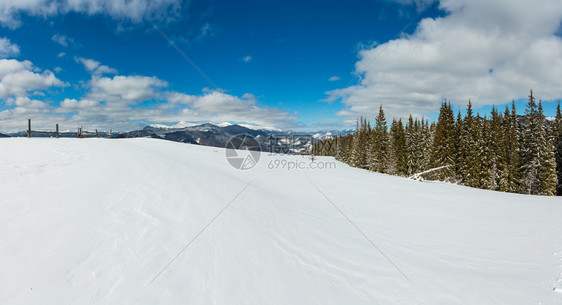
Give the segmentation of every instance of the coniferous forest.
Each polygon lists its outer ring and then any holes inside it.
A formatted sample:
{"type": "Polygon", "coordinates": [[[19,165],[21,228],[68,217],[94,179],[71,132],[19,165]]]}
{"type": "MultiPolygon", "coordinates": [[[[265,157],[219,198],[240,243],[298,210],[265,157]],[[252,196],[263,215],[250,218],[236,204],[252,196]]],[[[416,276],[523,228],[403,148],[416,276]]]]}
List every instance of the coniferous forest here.
{"type": "Polygon", "coordinates": [[[313,155],[329,155],[351,166],[382,173],[409,177],[417,173],[440,168],[423,175],[427,179],[445,181],[477,188],[525,194],[550,195],[562,195],[562,116],[559,102],[555,119],[549,122],[544,117],[541,100],[537,103],[531,90],[524,116],[518,116],[514,102],[501,111],[493,107],[489,116],[482,116],[474,113],[470,99],[464,117],[460,112],[455,116],[450,103],[444,102],[441,106],[437,122],[430,124],[428,120],[409,117],[408,121],[394,120],[388,125],[382,106],[373,124],[365,118],[359,119],[354,133],[324,140],[314,144],[312,150],[313,155]]]}

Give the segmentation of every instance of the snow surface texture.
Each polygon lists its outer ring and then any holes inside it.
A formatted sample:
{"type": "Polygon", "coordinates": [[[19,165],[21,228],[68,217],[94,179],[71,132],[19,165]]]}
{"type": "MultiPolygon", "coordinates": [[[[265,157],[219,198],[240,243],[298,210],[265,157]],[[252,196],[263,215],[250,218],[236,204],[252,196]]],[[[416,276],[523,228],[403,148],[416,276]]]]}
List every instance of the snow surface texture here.
{"type": "MultiPolygon", "coordinates": [[[[422,183],[402,178],[372,173],[337,163],[337,170],[306,170],[268,169],[269,161],[282,158],[306,162],[309,158],[263,155],[257,167],[244,171],[230,167],[226,159],[224,150],[152,139],[76,139],[15,138],[0,140],[0,304],[433,304],[562,304],[562,199],[501,193],[440,183],[422,183]],[[412,280],[410,284],[327,200],[334,204],[412,280]],[[229,203],[229,207],[186,248],[187,244],[229,203]],[[156,275],[185,248],[183,252],[152,282],[156,275]]],[[[320,157],[315,162],[334,160],[320,157]]]]}

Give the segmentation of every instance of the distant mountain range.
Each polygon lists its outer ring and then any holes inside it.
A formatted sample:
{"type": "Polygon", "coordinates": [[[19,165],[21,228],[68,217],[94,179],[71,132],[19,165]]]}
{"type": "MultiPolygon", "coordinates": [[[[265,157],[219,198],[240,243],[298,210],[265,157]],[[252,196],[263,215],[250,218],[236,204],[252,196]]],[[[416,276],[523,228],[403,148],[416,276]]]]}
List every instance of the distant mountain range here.
{"type": "MultiPolygon", "coordinates": [[[[321,140],[338,135],[353,132],[353,130],[338,130],[311,132],[304,132],[284,131],[272,128],[262,129],[249,125],[241,125],[225,123],[217,125],[209,123],[201,124],[195,124],[184,122],[180,122],[172,126],[157,124],[149,125],[141,129],[127,132],[114,133],[110,134],[106,132],[99,132],[100,137],[124,138],[135,137],[148,137],[178,142],[217,147],[226,147],[228,142],[232,139],[237,143],[240,143],[246,134],[257,140],[262,151],[268,151],[278,153],[296,154],[303,153],[310,149],[315,141],[321,140]]],[[[21,131],[0,136],[25,137],[27,132],[21,131]]],[[[33,137],[49,137],[52,135],[34,134],[33,137]]],[[[73,137],[71,136],[60,136],[63,137],[73,137]]]]}
{"type": "Polygon", "coordinates": [[[179,142],[219,147],[225,147],[229,141],[234,138],[242,138],[246,135],[249,135],[257,140],[262,150],[271,152],[296,154],[305,152],[311,148],[314,141],[325,139],[334,135],[344,134],[352,130],[342,131],[302,132],[283,131],[272,129],[257,129],[235,124],[221,124],[219,126],[209,123],[200,125],[184,126],[149,125],[140,130],[136,130],[117,135],[117,137],[151,137],[179,142]]]}

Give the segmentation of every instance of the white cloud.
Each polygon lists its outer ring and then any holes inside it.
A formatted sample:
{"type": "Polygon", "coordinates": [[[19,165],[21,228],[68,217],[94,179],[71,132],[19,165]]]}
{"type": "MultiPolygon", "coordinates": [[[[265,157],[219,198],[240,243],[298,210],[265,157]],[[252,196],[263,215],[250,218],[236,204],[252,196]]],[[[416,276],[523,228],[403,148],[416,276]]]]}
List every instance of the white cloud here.
{"type": "MultiPolygon", "coordinates": [[[[103,87],[114,93],[105,92],[105,96],[98,94],[89,94],[81,99],[64,99],[57,108],[49,105],[49,109],[25,107],[17,107],[0,113],[1,126],[4,131],[20,127],[27,117],[31,117],[38,128],[48,128],[55,123],[72,128],[81,125],[91,129],[96,128],[100,129],[127,130],[144,127],[147,123],[172,123],[183,121],[203,123],[210,122],[219,123],[227,121],[234,122],[247,122],[254,126],[264,126],[285,127],[294,126],[294,116],[278,109],[259,105],[255,97],[251,94],[245,94],[240,97],[221,93],[217,91],[205,90],[201,95],[193,95],[172,91],[155,90],[147,97],[167,100],[150,108],[134,106],[144,99],[124,100],[115,97],[124,95],[125,88],[146,88],[151,86],[146,83],[138,82],[134,85],[126,85],[118,80],[111,88],[103,87]],[[66,114],[59,117],[55,114],[66,114]]],[[[134,82],[132,76],[122,76],[130,81],[134,82]]]]}
{"type": "Polygon", "coordinates": [[[54,34],[51,38],[51,40],[55,42],[64,47],[72,46],[76,46],[77,44],[73,39],[64,35],[60,34],[54,34]]]}
{"type": "Polygon", "coordinates": [[[59,53],[58,53],[57,57],[60,58],[65,56],[67,54],[65,52],[61,52],[59,53]]]}
{"type": "Polygon", "coordinates": [[[75,99],[68,99],[68,98],[63,100],[60,104],[60,110],[59,108],[57,112],[66,113],[70,113],[80,109],[91,109],[95,107],[97,107],[101,105],[99,102],[90,100],[81,100],[79,101],[75,99]]]}
{"type": "Polygon", "coordinates": [[[253,58],[249,55],[246,55],[248,56],[245,56],[242,60],[247,63],[248,61],[249,63],[252,59],[253,58]]]}
{"type": "Polygon", "coordinates": [[[54,68],[54,71],[57,73],[61,72],[63,69],[62,68],[57,66],[57,67],[54,68]]]}
{"type": "Polygon", "coordinates": [[[254,95],[246,93],[241,96],[230,95],[214,90],[204,89],[202,94],[191,95],[174,91],[167,91],[168,83],[154,76],[128,75],[116,75],[112,77],[101,76],[97,72],[103,65],[95,60],[80,58],[76,58],[92,75],[90,81],[84,84],[86,92],[82,98],[66,98],[57,105],[30,98],[30,96],[42,96],[42,90],[55,86],[65,86],[63,82],[59,80],[49,71],[41,72],[28,61],[0,60],[0,100],[8,109],[0,112],[0,128],[4,131],[22,130],[22,122],[31,117],[36,128],[50,128],[56,123],[61,124],[61,128],[74,128],[80,125],[101,129],[130,130],[142,127],[149,122],[169,123],[181,121],[202,122],[244,122],[259,126],[289,127],[293,125],[295,117],[285,111],[260,105],[254,95]],[[146,101],[153,103],[151,107],[138,106],[146,101]]]}
{"type": "Polygon", "coordinates": [[[0,38],[0,58],[4,58],[11,57],[19,55],[20,51],[19,46],[15,44],[11,43],[10,39],[3,37],[5,38],[0,38]]]}
{"type": "Polygon", "coordinates": [[[37,68],[29,61],[20,61],[12,59],[0,59],[0,98],[15,96],[27,96],[28,93],[36,90],[42,90],[57,86],[60,87],[65,85],[65,83],[58,79],[51,71],[47,70],[41,73],[37,72],[37,68]]]}
{"type": "MultiPolygon", "coordinates": [[[[526,98],[530,89],[534,89],[538,97],[545,99],[555,99],[560,97],[560,80],[562,76],[562,39],[554,34],[559,30],[562,19],[562,2],[546,0],[538,1],[514,0],[442,0],[439,8],[449,13],[446,17],[433,19],[429,18],[422,20],[413,34],[360,51],[360,58],[355,67],[357,73],[362,73],[361,84],[345,89],[342,96],[342,102],[347,107],[338,114],[353,122],[358,115],[375,116],[381,103],[390,116],[404,117],[411,113],[421,115],[437,111],[442,98],[450,99],[453,104],[465,105],[470,97],[476,106],[505,103],[513,99],[526,98]],[[384,52],[363,71],[364,67],[385,48],[384,52]]],[[[330,94],[335,95],[340,90],[335,90],[330,94]]]]}
{"type": "Polygon", "coordinates": [[[21,15],[26,14],[31,16],[46,17],[50,17],[71,12],[81,13],[87,15],[108,15],[117,20],[135,22],[139,22],[149,19],[155,19],[168,20],[176,17],[182,4],[181,0],[81,0],[4,0],[0,2],[0,24],[11,28],[15,28],[21,25],[21,15]]]}
{"type": "Polygon", "coordinates": [[[74,128],[82,124],[85,128],[91,128],[121,130],[130,130],[143,127],[149,123],[172,123],[183,121],[204,123],[209,122],[219,123],[227,121],[234,122],[245,122],[254,126],[293,127],[295,117],[281,110],[260,105],[252,94],[245,94],[240,97],[226,94],[211,90],[205,90],[201,95],[193,95],[172,91],[162,91],[165,82],[157,79],[144,76],[117,76],[112,79],[105,78],[98,81],[95,77],[90,88],[91,92],[81,99],[65,99],[57,106],[35,103],[25,97],[16,102],[15,98],[6,103],[14,108],[0,112],[0,125],[3,131],[13,131],[22,129],[26,119],[30,117],[37,128],[52,128],[55,122],[61,124],[61,128],[74,128]],[[150,108],[134,106],[147,99],[154,99],[165,100],[150,108]],[[139,95],[133,94],[139,90],[146,93],[139,95]]]}
{"type": "Polygon", "coordinates": [[[340,80],[341,78],[338,76],[333,76],[329,78],[328,81],[332,81],[331,82],[340,80]]]}
{"type": "MultiPolygon", "coordinates": [[[[0,111],[0,125],[3,130],[23,130],[22,125],[25,125],[25,120],[30,117],[38,118],[42,119],[46,118],[47,113],[52,107],[46,102],[30,98],[30,96],[44,96],[43,90],[49,89],[53,87],[62,87],[67,85],[63,82],[55,77],[53,73],[47,70],[42,72],[39,68],[33,66],[31,62],[27,61],[20,61],[12,59],[0,59],[0,104],[8,106],[6,110],[0,111]]],[[[57,118],[50,118],[42,122],[45,124],[52,121],[57,118]]]]}
{"type": "Polygon", "coordinates": [[[260,105],[254,95],[247,93],[240,97],[227,94],[214,90],[204,90],[203,95],[191,95],[175,92],[167,92],[164,98],[172,104],[177,104],[182,106],[176,115],[164,122],[172,122],[180,120],[202,122],[245,122],[260,126],[291,127],[294,125],[295,116],[276,108],[260,105]]]}
{"type": "Polygon", "coordinates": [[[135,103],[146,100],[150,100],[158,97],[158,90],[168,86],[167,82],[161,80],[155,77],[139,76],[127,76],[117,75],[112,78],[106,77],[99,77],[95,76],[90,80],[91,91],[88,96],[90,98],[94,100],[116,102],[125,102],[129,104],[135,103]]]}
{"type": "Polygon", "coordinates": [[[48,105],[42,101],[37,100],[33,100],[28,97],[24,96],[19,96],[15,97],[11,97],[6,99],[6,104],[11,106],[14,105],[18,107],[27,108],[44,108],[48,107],[48,105]]]}
{"type": "Polygon", "coordinates": [[[101,65],[101,63],[97,61],[92,59],[88,59],[80,57],[75,57],[75,61],[76,61],[83,64],[87,71],[95,75],[110,74],[117,74],[117,70],[113,68],[109,67],[105,65],[101,65]]]}

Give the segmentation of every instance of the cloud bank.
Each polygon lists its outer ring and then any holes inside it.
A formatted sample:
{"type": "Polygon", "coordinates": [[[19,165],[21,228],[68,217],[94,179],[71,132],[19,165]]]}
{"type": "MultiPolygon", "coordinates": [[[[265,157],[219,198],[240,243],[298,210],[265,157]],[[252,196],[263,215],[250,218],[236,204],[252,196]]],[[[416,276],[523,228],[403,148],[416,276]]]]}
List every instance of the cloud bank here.
{"type": "Polygon", "coordinates": [[[63,87],[67,85],[57,78],[48,70],[41,72],[28,61],[19,61],[12,59],[0,59],[0,98],[8,108],[0,112],[0,125],[3,131],[18,131],[24,129],[27,118],[31,118],[35,127],[51,129],[58,122],[62,128],[72,129],[81,125],[104,130],[130,130],[143,127],[150,123],[174,123],[179,121],[200,122],[198,123],[244,122],[259,126],[289,127],[294,124],[295,117],[281,110],[260,105],[254,95],[246,93],[240,97],[205,88],[201,94],[188,94],[167,89],[169,83],[154,76],[132,75],[124,75],[104,76],[118,72],[92,59],[76,57],[76,61],[82,64],[91,75],[91,79],[83,85],[85,92],[81,98],[66,98],[61,101],[42,101],[34,99],[33,96],[44,95],[43,91],[56,87],[63,87]]]}
{"type": "MultiPolygon", "coordinates": [[[[360,115],[375,116],[381,103],[390,117],[405,117],[409,114],[426,115],[437,110],[442,99],[446,98],[454,104],[465,105],[470,98],[476,106],[505,103],[513,99],[525,98],[531,88],[543,99],[556,99],[562,96],[560,81],[562,77],[562,41],[560,37],[562,16],[562,2],[549,0],[528,1],[522,0],[444,0],[439,2],[439,8],[447,13],[446,17],[422,19],[413,34],[360,51],[360,59],[355,65],[355,72],[362,75],[360,83],[344,90],[341,101],[346,108],[339,113],[349,125],[360,115]],[[367,64],[386,47],[386,49],[371,65],[367,64]]],[[[427,5],[427,1],[404,1],[399,1],[427,5]]],[[[329,92],[333,97],[339,90],[329,92]]]]}

